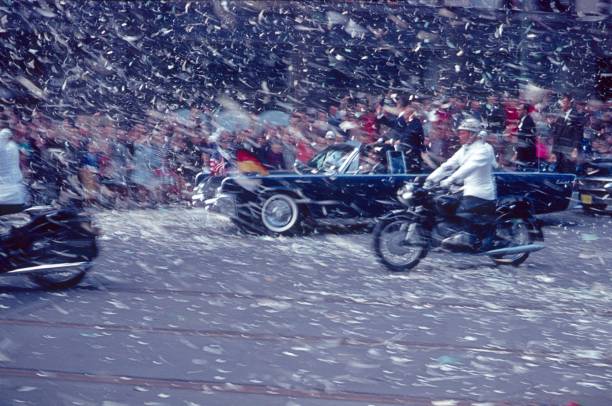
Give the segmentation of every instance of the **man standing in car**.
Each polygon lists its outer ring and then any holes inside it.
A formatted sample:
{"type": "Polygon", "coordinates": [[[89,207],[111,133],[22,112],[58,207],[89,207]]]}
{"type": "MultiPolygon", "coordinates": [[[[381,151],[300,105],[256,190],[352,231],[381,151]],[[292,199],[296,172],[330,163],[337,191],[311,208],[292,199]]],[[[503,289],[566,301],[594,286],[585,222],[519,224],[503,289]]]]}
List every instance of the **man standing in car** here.
{"type": "Polygon", "coordinates": [[[534,121],[530,114],[531,110],[531,106],[528,104],[523,104],[521,107],[521,117],[518,126],[518,142],[515,154],[515,161],[517,161],[517,170],[531,170],[537,167],[536,139],[536,126],[534,121]]]}
{"type": "Polygon", "coordinates": [[[484,112],[483,117],[487,125],[487,129],[489,133],[497,135],[501,135],[505,128],[505,114],[503,110],[499,104],[496,95],[491,95],[487,97],[487,102],[484,107],[484,112]]]}
{"type": "Polygon", "coordinates": [[[584,128],[584,120],[582,116],[577,113],[573,107],[572,98],[568,95],[564,95],[559,102],[561,109],[561,116],[552,124],[551,133],[553,140],[553,151],[556,155],[559,172],[566,172],[575,173],[582,143],[584,128]]]}
{"type": "Polygon", "coordinates": [[[397,106],[398,113],[396,117],[389,117],[384,114],[383,106],[379,105],[376,110],[377,116],[377,124],[383,124],[395,130],[396,135],[392,141],[396,149],[403,152],[405,157],[407,170],[410,173],[420,173],[422,161],[421,153],[423,152],[424,134],[422,124],[418,116],[415,108],[408,97],[404,95],[398,99],[397,106]]]}

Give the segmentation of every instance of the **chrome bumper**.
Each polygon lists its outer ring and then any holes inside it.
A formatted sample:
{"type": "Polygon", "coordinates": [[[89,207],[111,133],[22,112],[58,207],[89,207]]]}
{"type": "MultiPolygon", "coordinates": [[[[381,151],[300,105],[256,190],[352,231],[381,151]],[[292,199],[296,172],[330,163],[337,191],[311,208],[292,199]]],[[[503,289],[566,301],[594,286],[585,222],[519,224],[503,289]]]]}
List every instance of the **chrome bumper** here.
{"type": "Polygon", "coordinates": [[[580,202],[584,205],[612,206],[612,177],[584,177],[578,179],[578,190],[580,202]]]}
{"type": "Polygon", "coordinates": [[[603,192],[599,190],[585,189],[579,189],[578,191],[580,203],[584,206],[584,205],[589,206],[595,205],[596,206],[607,206],[612,209],[612,192],[603,192]]]}
{"type": "Polygon", "coordinates": [[[212,198],[204,200],[204,207],[211,211],[231,218],[237,216],[237,209],[235,196],[228,194],[221,194],[212,198]]]}

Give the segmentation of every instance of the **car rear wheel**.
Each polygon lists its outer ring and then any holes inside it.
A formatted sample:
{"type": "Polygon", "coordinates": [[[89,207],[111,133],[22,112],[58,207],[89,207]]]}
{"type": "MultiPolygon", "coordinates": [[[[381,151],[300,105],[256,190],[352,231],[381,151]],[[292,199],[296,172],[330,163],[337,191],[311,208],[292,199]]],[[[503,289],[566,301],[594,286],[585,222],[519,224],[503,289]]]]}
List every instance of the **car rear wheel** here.
{"type": "Polygon", "coordinates": [[[293,197],[283,194],[274,194],[267,198],[264,202],[261,208],[261,221],[267,231],[272,234],[289,235],[296,233],[300,225],[301,215],[299,206],[293,197]]]}
{"type": "Polygon", "coordinates": [[[593,204],[589,205],[583,204],[583,208],[584,212],[591,214],[604,214],[606,211],[606,205],[601,205],[593,204]]]}

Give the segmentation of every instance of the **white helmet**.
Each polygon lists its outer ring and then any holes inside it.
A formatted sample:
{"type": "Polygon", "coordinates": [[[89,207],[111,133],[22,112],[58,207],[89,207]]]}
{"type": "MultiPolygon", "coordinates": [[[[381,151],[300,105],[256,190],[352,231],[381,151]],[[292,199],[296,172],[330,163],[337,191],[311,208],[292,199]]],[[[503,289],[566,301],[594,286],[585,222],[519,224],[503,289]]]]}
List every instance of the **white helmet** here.
{"type": "Polygon", "coordinates": [[[475,133],[479,133],[482,129],[483,131],[483,127],[480,121],[474,118],[468,118],[461,122],[461,123],[457,129],[460,130],[464,130],[469,131],[475,133]]]}

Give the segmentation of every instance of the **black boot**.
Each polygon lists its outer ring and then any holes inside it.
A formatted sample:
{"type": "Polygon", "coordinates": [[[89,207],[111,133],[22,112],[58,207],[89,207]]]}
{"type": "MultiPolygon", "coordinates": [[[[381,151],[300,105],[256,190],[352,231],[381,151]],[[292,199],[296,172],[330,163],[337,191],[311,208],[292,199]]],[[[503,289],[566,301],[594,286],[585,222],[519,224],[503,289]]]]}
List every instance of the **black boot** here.
{"type": "Polygon", "coordinates": [[[447,238],[442,241],[442,247],[449,250],[456,252],[474,252],[478,250],[479,244],[476,237],[472,234],[462,231],[447,238]]]}

